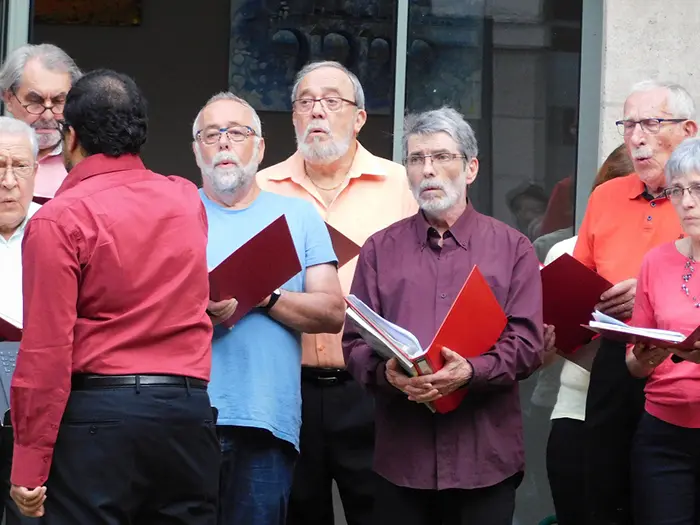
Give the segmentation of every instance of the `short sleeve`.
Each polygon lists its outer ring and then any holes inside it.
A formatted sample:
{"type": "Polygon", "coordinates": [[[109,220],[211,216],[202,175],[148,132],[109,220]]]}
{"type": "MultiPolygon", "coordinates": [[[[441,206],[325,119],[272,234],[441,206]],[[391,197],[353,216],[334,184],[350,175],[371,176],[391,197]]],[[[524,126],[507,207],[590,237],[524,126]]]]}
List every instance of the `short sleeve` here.
{"type": "Polygon", "coordinates": [[[305,256],[304,267],[309,267],[321,264],[337,264],[337,258],[334,252],[329,232],[324,221],[319,214],[310,203],[302,202],[303,206],[305,241],[305,256]]]}
{"type": "Polygon", "coordinates": [[[596,208],[595,204],[596,198],[595,190],[589,199],[584,218],[578,233],[578,238],[574,250],[573,256],[591,270],[596,270],[595,256],[594,251],[594,241],[593,224],[595,220],[596,208]]]}

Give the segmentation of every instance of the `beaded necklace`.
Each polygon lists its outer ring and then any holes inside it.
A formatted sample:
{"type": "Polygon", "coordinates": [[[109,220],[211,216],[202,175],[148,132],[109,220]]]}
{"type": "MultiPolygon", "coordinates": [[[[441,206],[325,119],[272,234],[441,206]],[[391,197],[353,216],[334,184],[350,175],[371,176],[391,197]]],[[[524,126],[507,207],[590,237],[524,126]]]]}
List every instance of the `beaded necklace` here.
{"type": "Polygon", "coordinates": [[[681,287],[682,290],[687,297],[691,299],[693,303],[696,308],[700,308],[700,302],[695,295],[691,296],[687,284],[693,275],[695,268],[695,260],[692,254],[692,248],[690,253],[684,266],[685,272],[682,277],[683,283],[681,287]]]}

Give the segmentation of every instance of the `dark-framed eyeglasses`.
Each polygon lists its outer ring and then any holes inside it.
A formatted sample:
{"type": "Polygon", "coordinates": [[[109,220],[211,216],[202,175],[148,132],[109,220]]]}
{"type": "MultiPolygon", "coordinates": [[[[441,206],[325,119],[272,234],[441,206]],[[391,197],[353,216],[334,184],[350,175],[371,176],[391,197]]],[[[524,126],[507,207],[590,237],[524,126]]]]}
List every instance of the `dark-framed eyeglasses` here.
{"type": "Polygon", "coordinates": [[[247,126],[236,125],[225,128],[208,128],[197,132],[196,137],[199,141],[207,145],[212,145],[219,142],[221,135],[225,135],[232,142],[239,143],[245,141],[250,135],[255,136],[257,135],[253,129],[247,126]]]}
{"type": "Polygon", "coordinates": [[[293,109],[298,113],[310,113],[318,101],[324,109],[329,112],[337,112],[341,110],[344,104],[347,104],[357,106],[357,102],[336,96],[328,96],[319,98],[305,97],[297,99],[293,102],[293,109]]]}
{"type": "Polygon", "coordinates": [[[687,118],[678,119],[656,118],[648,118],[646,119],[637,120],[629,119],[616,121],[616,125],[619,133],[624,136],[628,135],[633,133],[635,128],[639,124],[642,130],[651,134],[657,134],[660,130],[663,123],[678,123],[687,121],[687,118]]]}
{"type": "Polygon", "coordinates": [[[0,163],[0,181],[4,180],[7,174],[7,173],[11,172],[16,179],[20,179],[24,180],[30,178],[34,171],[34,164],[31,164],[22,162],[17,164],[9,163],[11,164],[4,164],[0,163]]]}
{"type": "Polygon", "coordinates": [[[449,163],[458,158],[467,159],[466,155],[448,152],[438,152],[440,153],[428,154],[412,154],[408,156],[406,162],[408,167],[414,168],[424,166],[426,158],[430,158],[432,163],[435,164],[444,165],[449,163]]]}
{"type": "Polygon", "coordinates": [[[34,102],[26,103],[20,100],[16,93],[12,90],[12,94],[26,112],[33,115],[41,115],[47,110],[51,111],[55,116],[63,113],[65,106],[65,100],[54,103],[48,106],[38,102],[34,102]]]}
{"type": "Polygon", "coordinates": [[[680,202],[683,198],[684,193],[687,191],[690,197],[691,197],[696,201],[700,201],[700,183],[696,183],[686,187],[678,186],[674,186],[664,189],[663,193],[665,197],[674,203],[680,202]]]}

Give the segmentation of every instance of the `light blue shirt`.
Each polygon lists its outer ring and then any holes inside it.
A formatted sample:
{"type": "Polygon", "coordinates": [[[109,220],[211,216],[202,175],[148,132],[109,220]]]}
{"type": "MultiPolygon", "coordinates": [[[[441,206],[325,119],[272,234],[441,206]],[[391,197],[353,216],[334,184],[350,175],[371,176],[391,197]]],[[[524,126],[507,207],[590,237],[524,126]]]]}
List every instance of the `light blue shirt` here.
{"type": "MultiPolygon", "coordinates": [[[[300,334],[276,321],[265,313],[255,310],[243,317],[231,330],[218,326],[214,329],[212,370],[209,391],[212,403],[219,411],[217,424],[267,429],[276,437],[291,443],[298,449],[301,414],[300,376],[301,372],[301,349],[300,334]]],[[[227,209],[213,202],[200,189],[200,195],[205,205],[209,226],[207,257],[210,269],[219,264],[234,251],[280,216],[285,215],[301,265],[302,271],[282,286],[282,291],[303,292],[307,267],[337,261],[325,223],[311,203],[301,199],[286,197],[263,191],[248,208],[239,210],[227,209]]],[[[272,250],[267,258],[272,262],[276,254],[272,250]]]]}

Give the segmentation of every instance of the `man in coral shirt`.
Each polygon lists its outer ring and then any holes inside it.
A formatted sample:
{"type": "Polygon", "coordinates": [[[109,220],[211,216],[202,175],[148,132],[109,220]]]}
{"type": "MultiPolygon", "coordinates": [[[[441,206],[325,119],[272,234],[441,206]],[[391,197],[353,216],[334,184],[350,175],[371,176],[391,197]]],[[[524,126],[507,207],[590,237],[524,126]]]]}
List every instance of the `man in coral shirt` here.
{"type": "MultiPolygon", "coordinates": [[[[298,149],[289,159],[258,173],[258,183],[264,190],[305,199],[313,203],[326,222],[361,246],[371,234],[417,212],[417,205],[409,189],[404,168],[399,164],[374,156],[359,143],[357,136],[367,119],[363,90],[358,78],[338,62],[316,62],[306,66],[298,73],[292,90],[293,118],[298,149]]],[[[331,482],[336,479],[349,525],[370,523],[373,504],[374,476],[371,470],[374,438],[374,413],[372,400],[346,371],[339,334],[303,335],[301,453],[296,467],[288,514],[288,524],[333,524],[331,482]]],[[[349,292],[357,257],[338,269],[344,295],[349,292]]]]}

